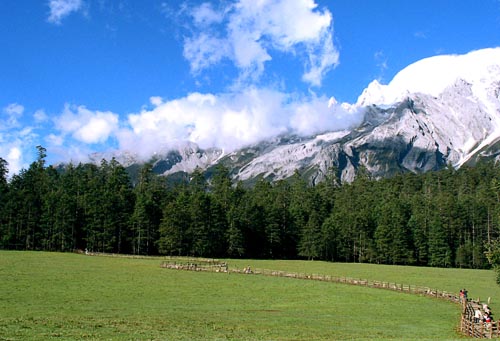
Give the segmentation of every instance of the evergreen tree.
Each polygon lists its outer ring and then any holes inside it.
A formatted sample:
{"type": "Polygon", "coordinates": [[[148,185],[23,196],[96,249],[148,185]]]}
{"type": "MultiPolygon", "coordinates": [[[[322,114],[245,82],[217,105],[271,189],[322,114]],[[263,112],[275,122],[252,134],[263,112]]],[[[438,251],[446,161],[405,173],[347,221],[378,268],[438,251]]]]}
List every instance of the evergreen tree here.
{"type": "Polygon", "coordinates": [[[178,193],[176,199],[168,203],[163,211],[163,217],[159,229],[159,238],[157,242],[157,246],[160,253],[175,256],[188,255],[192,247],[192,238],[190,234],[191,219],[190,204],[190,197],[188,192],[184,189],[177,189],[178,193]]]}
{"type": "Polygon", "coordinates": [[[7,180],[8,172],[8,162],[4,159],[0,157],[0,248],[9,248],[10,236],[12,232],[9,227],[8,222],[8,217],[6,208],[9,197],[9,189],[7,180]]]}
{"type": "Polygon", "coordinates": [[[266,222],[267,220],[265,210],[264,208],[268,199],[267,198],[270,185],[264,181],[260,180],[252,190],[246,191],[241,202],[241,216],[242,234],[243,234],[245,255],[248,258],[262,258],[268,256],[268,237],[266,233],[266,222]]]}
{"type": "Polygon", "coordinates": [[[135,199],[134,209],[131,217],[132,229],[132,250],[134,254],[154,254],[156,251],[155,243],[158,237],[158,231],[162,216],[163,188],[160,184],[158,178],[152,173],[152,163],[146,163],[140,170],[138,182],[134,189],[135,199]]]}
{"type": "Polygon", "coordinates": [[[428,241],[429,235],[428,235],[430,220],[430,204],[424,197],[424,195],[415,194],[411,200],[411,210],[410,217],[408,221],[408,227],[411,232],[414,245],[414,257],[418,265],[427,265],[429,252],[428,247],[429,246],[428,241]]]}
{"type": "Polygon", "coordinates": [[[500,284],[500,239],[495,239],[490,242],[487,247],[488,247],[486,254],[488,260],[495,272],[496,276],[496,282],[499,286],[500,284]]]}
{"type": "Polygon", "coordinates": [[[27,171],[21,171],[18,177],[16,177],[17,186],[19,186],[16,198],[19,201],[14,205],[16,212],[11,212],[15,217],[16,223],[20,229],[20,237],[23,239],[18,241],[23,243],[26,250],[39,250],[43,249],[45,239],[46,235],[46,231],[42,230],[41,218],[43,207],[43,201],[45,196],[48,191],[48,179],[45,170],[46,149],[41,146],[37,146],[38,153],[37,160],[31,164],[27,171]]]}
{"type": "Polygon", "coordinates": [[[312,260],[319,257],[321,253],[321,228],[319,216],[316,211],[312,211],[307,223],[304,227],[302,232],[302,236],[299,247],[299,255],[305,257],[310,260],[312,260]]]}
{"type": "Polygon", "coordinates": [[[82,238],[81,233],[81,227],[83,223],[83,218],[78,203],[79,192],[78,183],[79,179],[74,166],[70,164],[65,171],[56,178],[51,178],[56,180],[54,184],[55,205],[55,214],[54,218],[55,230],[55,244],[57,249],[61,251],[69,251],[83,247],[79,242],[82,238]]]}
{"type": "Polygon", "coordinates": [[[109,167],[104,169],[106,174],[105,191],[106,203],[105,201],[106,214],[104,222],[104,226],[108,235],[112,235],[111,240],[113,242],[108,244],[107,249],[117,253],[130,253],[132,249],[130,241],[131,237],[129,230],[129,226],[134,205],[134,197],[130,179],[124,167],[114,158],[109,162],[109,167]]]}
{"type": "Polygon", "coordinates": [[[384,199],[379,208],[377,226],[374,237],[377,248],[377,258],[380,262],[388,264],[409,264],[413,262],[411,246],[410,234],[407,227],[408,218],[406,209],[400,198],[394,193],[385,193],[384,199]]]}
{"type": "Polygon", "coordinates": [[[448,267],[452,265],[451,250],[447,242],[447,238],[441,218],[438,213],[430,220],[429,231],[429,265],[436,267],[448,267]]]}
{"type": "MultiPolygon", "coordinates": [[[[308,186],[306,182],[296,170],[290,181],[289,196],[290,198],[288,207],[288,211],[290,224],[290,230],[287,237],[290,239],[290,248],[294,245],[298,245],[299,255],[309,257],[308,255],[301,255],[301,251],[304,247],[309,248],[313,247],[319,250],[322,247],[319,245],[304,246],[309,244],[314,240],[318,243],[320,242],[316,238],[307,234],[308,228],[306,227],[310,218],[310,214],[314,211],[320,210],[323,208],[320,202],[313,202],[316,191],[308,186]]],[[[322,223],[320,217],[316,213],[316,228],[320,229],[322,223]]],[[[314,255],[316,258],[320,255],[314,255]]],[[[323,214],[327,214],[326,210],[323,214]]]]}
{"type": "Polygon", "coordinates": [[[241,236],[241,232],[238,225],[233,223],[230,227],[229,223],[230,219],[229,215],[235,213],[234,203],[235,197],[228,168],[220,164],[215,167],[210,188],[210,218],[211,224],[209,233],[209,237],[212,245],[211,250],[212,255],[218,257],[224,256],[228,250],[230,242],[232,251],[238,253],[242,250],[237,245],[242,243],[241,236]],[[233,240],[228,240],[229,236],[233,240]],[[231,228],[231,232],[229,233],[229,228],[231,228]]]}
{"type": "Polygon", "coordinates": [[[227,248],[227,255],[231,257],[243,257],[245,254],[245,242],[243,232],[245,224],[245,214],[243,202],[246,192],[241,182],[238,182],[233,192],[232,198],[229,210],[227,214],[228,224],[228,228],[226,232],[227,248]]]}

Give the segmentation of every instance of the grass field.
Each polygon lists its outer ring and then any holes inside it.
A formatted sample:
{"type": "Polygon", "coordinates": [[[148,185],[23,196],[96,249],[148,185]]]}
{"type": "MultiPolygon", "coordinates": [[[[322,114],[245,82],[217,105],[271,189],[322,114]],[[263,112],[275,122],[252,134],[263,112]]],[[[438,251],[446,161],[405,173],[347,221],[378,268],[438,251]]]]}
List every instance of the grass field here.
{"type": "MultiPolygon", "coordinates": [[[[192,272],[162,269],[158,258],[142,259],[95,257],[73,254],[1,251],[0,256],[0,340],[81,339],[117,340],[144,339],[171,340],[284,340],[381,339],[456,339],[460,337],[456,331],[461,310],[455,304],[430,298],[382,290],[331,283],[249,275],[192,272]]],[[[493,297],[492,308],[500,291],[494,283],[491,271],[457,270],[293,261],[230,260],[229,266],[262,268],[324,274],[426,285],[446,290],[457,290],[465,285],[471,294],[487,292],[493,297]]]]}
{"type": "Polygon", "coordinates": [[[470,298],[479,298],[485,302],[491,296],[491,306],[494,311],[500,311],[500,287],[495,282],[495,273],[491,270],[459,269],[384,265],[366,264],[315,262],[306,261],[256,260],[227,260],[232,266],[243,268],[249,265],[255,268],[269,269],[305,273],[314,273],[333,276],[375,280],[405,284],[424,286],[445,291],[458,293],[461,288],[467,288],[470,298]]]}

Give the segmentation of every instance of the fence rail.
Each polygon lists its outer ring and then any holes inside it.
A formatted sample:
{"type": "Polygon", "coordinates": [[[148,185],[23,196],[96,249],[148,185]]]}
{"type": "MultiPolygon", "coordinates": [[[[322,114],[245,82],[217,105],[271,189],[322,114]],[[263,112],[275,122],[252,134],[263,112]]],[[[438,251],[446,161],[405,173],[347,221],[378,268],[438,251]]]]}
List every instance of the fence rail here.
{"type": "Polygon", "coordinates": [[[500,338],[500,325],[499,321],[491,322],[485,322],[481,321],[477,322],[473,321],[473,319],[468,319],[466,316],[462,315],[461,323],[461,327],[460,329],[462,334],[475,338],[500,338]]]}
{"type": "Polygon", "coordinates": [[[454,293],[426,287],[407,284],[401,284],[397,283],[363,279],[359,279],[347,277],[340,277],[310,273],[289,272],[283,271],[264,269],[253,269],[249,271],[249,269],[229,268],[227,263],[222,263],[214,262],[207,264],[197,260],[189,262],[171,262],[165,261],[161,263],[161,267],[182,270],[207,271],[217,272],[238,273],[252,274],[277,277],[282,277],[309,280],[314,280],[346,284],[391,290],[414,294],[424,295],[449,300],[453,302],[459,303],[459,297],[454,293]]]}

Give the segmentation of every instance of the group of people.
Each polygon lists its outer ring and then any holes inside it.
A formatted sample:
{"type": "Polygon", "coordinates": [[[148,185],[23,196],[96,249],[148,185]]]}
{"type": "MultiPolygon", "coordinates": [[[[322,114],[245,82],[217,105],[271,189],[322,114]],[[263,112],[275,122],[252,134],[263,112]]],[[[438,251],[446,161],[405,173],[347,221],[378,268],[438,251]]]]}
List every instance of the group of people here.
{"type": "Polygon", "coordinates": [[[481,321],[485,323],[490,323],[493,321],[491,312],[487,304],[483,304],[482,309],[483,307],[483,311],[482,313],[479,307],[475,308],[474,315],[474,321],[475,323],[479,323],[481,321]]]}
{"type": "MultiPolygon", "coordinates": [[[[475,323],[479,323],[481,321],[485,323],[489,323],[493,322],[492,315],[491,311],[488,305],[489,304],[484,303],[482,306],[482,312],[479,306],[477,306],[474,310],[474,321],[475,323]]],[[[467,302],[467,297],[468,293],[466,289],[461,289],[460,292],[459,298],[461,303],[463,302],[467,302]]]]}
{"type": "Polygon", "coordinates": [[[459,295],[459,299],[460,303],[466,302],[467,301],[467,297],[468,293],[466,289],[464,288],[465,289],[461,289],[459,295]]]}

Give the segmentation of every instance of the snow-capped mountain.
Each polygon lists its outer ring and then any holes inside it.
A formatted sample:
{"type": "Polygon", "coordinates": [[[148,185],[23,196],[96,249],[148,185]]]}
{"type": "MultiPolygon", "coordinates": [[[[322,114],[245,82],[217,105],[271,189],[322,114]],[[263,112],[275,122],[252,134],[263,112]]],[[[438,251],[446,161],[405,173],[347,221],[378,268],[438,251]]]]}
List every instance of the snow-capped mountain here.
{"type": "Polygon", "coordinates": [[[155,167],[158,172],[165,175],[193,171],[197,166],[206,169],[220,162],[230,168],[235,180],[249,181],[261,177],[274,180],[288,178],[297,170],[313,183],[321,180],[332,167],[338,170],[343,181],[351,181],[360,167],[364,167],[375,177],[389,176],[401,172],[422,172],[439,169],[448,165],[458,167],[482,157],[496,157],[500,149],[500,104],[500,48],[474,51],[465,55],[431,57],[417,62],[400,71],[389,84],[383,85],[374,80],[363,92],[356,103],[350,106],[364,112],[364,119],[360,125],[350,130],[323,133],[315,136],[304,137],[284,135],[252,146],[228,153],[221,150],[202,150],[193,144],[155,156],[155,167]]]}

